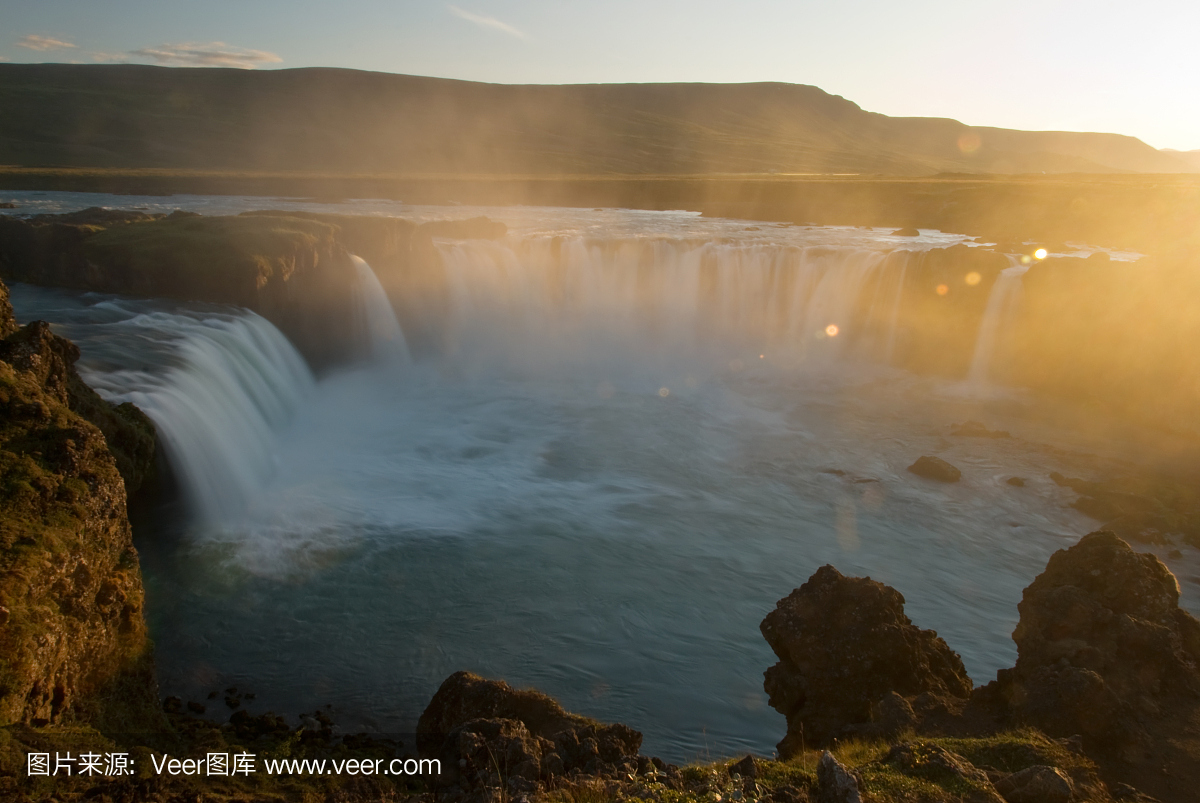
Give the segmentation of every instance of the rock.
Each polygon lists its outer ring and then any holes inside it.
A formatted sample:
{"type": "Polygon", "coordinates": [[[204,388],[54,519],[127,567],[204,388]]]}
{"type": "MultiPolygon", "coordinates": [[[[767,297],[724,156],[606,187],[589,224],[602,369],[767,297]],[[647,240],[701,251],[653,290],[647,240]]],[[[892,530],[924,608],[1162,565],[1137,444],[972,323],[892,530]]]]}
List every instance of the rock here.
{"type": "Polygon", "coordinates": [[[934,743],[921,741],[901,743],[893,746],[883,760],[907,775],[945,784],[947,780],[953,779],[970,787],[970,793],[961,799],[975,803],[1002,803],[1001,797],[994,788],[987,774],[962,756],[934,743]]]}
{"type": "Polygon", "coordinates": [[[892,232],[892,236],[915,237],[920,236],[920,231],[913,227],[907,227],[898,229],[892,232]]]}
{"type": "Polygon", "coordinates": [[[886,693],[882,698],[872,709],[872,717],[874,724],[878,726],[881,735],[887,738],[891,738],[915,727],[919,723],[919,719],[910,701],[894,691],[886,693]]]}
{"type": "Polygon", "coordinates": [[[1088,754],[1119,760],[1132,767],[1151,760],[1178,778],[1199,777],[1192,752],[1200,749],[1195,723],[1200,711],[1200,622],[1179,607],[1179,587],[1172,573],[1153,554],[1138,554],[1112,532],[1095,532],[1051,557],[1044,572],[1026,589],[1019,607],[1020,621],[1013,635],[1019,652],[1015,668],[999,672],[997,681],[981,690],[981,694],[1000,695],[1015,722],[1035,726],[1052,736],[1081,735],[1088,754]]]}
{"type": "Polygon", "coordinates": [[[732,764],[728,767],[728,772],[731,777],[735,776],[739,776],[745,779],[756,779],[758,776],[758,769],[753,755],[748,755],[739,761],[732,764]]]}
{"type": "Polygon", "coordinates": [[[953,425],[951,433],[953,436],[991,438],[996,439],[1012,437],[1007,431],[991,430],[980,422],[974,421],[968,421],[961,424],[953,425]]]}
{"type": "Polygon", "coordinates": [[[14,209],[19,208],[17,204],[10,202],[0,202],[0,209],[14,209]]]}
{"type": "Polygon", "coordinates": [[[178,696],[168,696],[163,702],[163,710],[165,713],[172,714],[180,713],[183,709],[183,701],[178,696]]]}
{"type": "Polygon", "coordinates": [[[417,727],[417,748],[423,757],[442,758],[444,765],[464,760],[471,766],[475,741],[481,740],[493,750],[517,751],[518,747],[527,760],[538,757],[536,773],[530,766],[521,771],[527,778],[544,780],[578,770],[594,776],[627,765],[636,769],[642,734],[622,724],[604,725],[566,711],[555,700],[537,691],[514,689],[502,681],[487,680],[468,672],[457,672],[445,680],[419,719],[417,727]]]}
{"type": "Polygon", "coordinates": [[[1007,479],[1006,482],[1008,485],[1016,487],[1025,487],[1026,483],[1024,479],[1018,476],[1014,476],[1007,479]]]}
{"type": "Polygon", "coordinates": [[[56,723],[112,713],[156,722],[163,710],[154,680],[143,612],[144,594],[128,518],[125,484],[102,430],[74,407],[72,400],[85,391],[97,405],[107,405],[81,382],[73,366],[79,350],[38,321],[19,328],[11,315],[7,290],[0,282],[0,464],[0,553],[5,561],[0,577],[0,596],[8,615],[0,640],[0,726],[20,722],[56,723]],[[117,700],[112,684],[127,684],[117,700]]]}
{"type": "Polygon", "coordinates": [[[193,701],[188,701],[186,706],[188,711],[202,716],[206,711],[206,706],[201,703],[193,701]]]}
{"type": "Polygon", "coordinates": [[[959,469],[938,457],[932,456],[923,456],[907,468],[908,471],[923,477],[946,483],[958,482],[961,478],[961,473],[959,469]]]}
{"type": "Polygon", "coordinates": [[[1074,793],[1074,786],[1069,776],[1058,768],[1042,765],[1029,767],[1006,776],[995,783],[995,788],[1007,803],[1069,803],[1074,793]]]}
{"type": "Polygon", "coordinates": [[[360,345],[357,327],[357,272],[334,224],[285,213],[275,216],[163,216],[123,210],[92,209],[65,215],[40,215],[26,220],[0,216],[0,274],[8,279],[81,290],[239,305],[251,309],[274,323],[315,366],[322,366],[351,357],[360,345]]]}
{"type": "Polygon", "coordinates": [[[231,709],[238,709],[241,705],[241,701],[236,697],[230,695],[226,695],[224,699],[225,705],[231,709]]]}
{"type": "Polygon", "coordinates": [[[788,733],[778,746],[780,757],[785,760],[797,754],[803,746],[820,746],[845,733],[860,733],[873,725],[872,710],[896,704],[885,701],[891,693],[910,699],[925,694],[957,704],[967,699],[972,685],[960,659],[935,632],[916,627],[903,613],[904,599],[898,591],[868,578],[847,578],[831,566],[822,567],[800,587],[778,603],[762,622],[760,630],[780,660],[763,675],[770,705],[787,717],[788,733]]]}
{"type": "Polygon", "coordinates": [[[819,762],[817,772],[817,803],[862,803],[857,780],[854,775],[839,762],[829,751],[825,751],[819,762]]]}

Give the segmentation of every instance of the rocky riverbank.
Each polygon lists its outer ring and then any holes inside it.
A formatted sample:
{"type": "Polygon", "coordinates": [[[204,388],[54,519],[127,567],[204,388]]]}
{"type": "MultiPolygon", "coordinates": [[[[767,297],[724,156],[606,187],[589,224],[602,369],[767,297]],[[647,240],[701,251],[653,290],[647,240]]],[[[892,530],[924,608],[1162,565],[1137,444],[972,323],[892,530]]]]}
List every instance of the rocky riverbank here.
{"type": "Polygon", "coordinates": [[[154,471],[155,432],[149,420],[131,405],[109,406],[81,381],[72,365],[80,354],[72,343],[51,333],[42,321],[18,328],[8,301],[7,288],[0,284],[0,482],[0,723],[50,724],[82,717],[108,723],[154,720],[157,703],[143,610],[143,588],[126,509],[126,500],[154,471]]]}
{"type": "Polygon", "coordinates": [[[432,237],[489,238],[503,235],[505,226],[483,218],[418,224],[403,219],[268,211],[236,216],[204,216],[180,211],[169,215],[93,208],[78,212],[22,218],[0,217],[0,279],[89,291],[236,305],[255,311],[276,325],[316,369],[331,367],[352,358],[362,346],[357,316],[359,283],[350,254],[364,257],[378,273],[416,346],[428,341],[441,287],[440,263],[433,250],[432,237]]]}

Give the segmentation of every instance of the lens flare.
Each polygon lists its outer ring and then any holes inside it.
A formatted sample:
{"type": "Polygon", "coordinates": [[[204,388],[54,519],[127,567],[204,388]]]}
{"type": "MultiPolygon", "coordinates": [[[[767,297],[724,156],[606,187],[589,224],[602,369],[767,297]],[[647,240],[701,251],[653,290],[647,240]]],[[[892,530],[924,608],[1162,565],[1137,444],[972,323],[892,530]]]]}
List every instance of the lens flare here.
{"type": "Polygon", "coordinates": [[[978,134],[968,132],[960,136],[957,141],[958,149],[964,154],[972,154],[980,149],[982,142],[978,134]]]}
{"type": "Polygon", "coordinates": [[[830,324],[824,330],[826,335],[830,337],[834,337],[838,335],[839,331],[839,327],[835,324],[830,324]]]}
{"type": "Polygon", "coordinates": [[[668,388],[663,387],[659,389],[658,394],[659,396],[664,398],[668,396],[670,392],[668,388]]]}
{"type": "Polygon", "coordinates": [[[936,293],[942,296],[946,295],[949,291],[949,286],[945,284],[939,284],[936,288],[936,293]]]}
{"type": "Polygon", "coordinates": [[[1034,257],[1039,260],[1045,259],[1048,255],[1047,249],[1043,248],[1038,248],[1034,253],[1034,257]]]}
{"type": "Polygon", "coordinates": [[[980,273],[974,271],[967,273],[964,279],[965,283],[970,286],[974,286],[980,283],[982,278],[980,273]]]}

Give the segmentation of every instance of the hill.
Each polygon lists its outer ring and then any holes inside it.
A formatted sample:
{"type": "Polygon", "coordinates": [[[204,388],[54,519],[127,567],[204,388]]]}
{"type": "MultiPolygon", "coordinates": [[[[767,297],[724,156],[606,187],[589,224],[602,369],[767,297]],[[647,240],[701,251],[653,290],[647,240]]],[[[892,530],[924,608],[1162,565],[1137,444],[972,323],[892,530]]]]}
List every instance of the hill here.
{"type": "Polygon", "coordinates": [[[731,84],[502,85],[326,68],[261,71],[120,65],[0,64],[0,164],[28,166],[292,171],[383,174],[584,174],[853,173],[928,175],[943,172],[1002,173],[1061,172],[1200,172],[1195,159],[1157,150],[1132,137],[1109,134],[1019,131],[968,126],[945,118],[887,118],[811,86],[776,83],[731,84]]]}

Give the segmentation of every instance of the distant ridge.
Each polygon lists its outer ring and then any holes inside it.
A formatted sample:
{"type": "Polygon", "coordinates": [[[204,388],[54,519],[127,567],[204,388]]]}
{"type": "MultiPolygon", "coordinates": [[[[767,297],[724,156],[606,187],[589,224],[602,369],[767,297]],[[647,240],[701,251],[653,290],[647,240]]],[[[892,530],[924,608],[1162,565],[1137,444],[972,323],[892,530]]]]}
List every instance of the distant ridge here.
{"type": "Polygon", "coordinates": [[[939,173],[1200,172],[1200,156],[1157,150],[1132,137],[1097,133],[1035,132],[968,126],[946,118],[887,118],[811,86],[778,83],[718,84],[505,85],[326,68],[261,71],[120,65],[0,64],[0,165],[60,167],[137,167],[389,174],[599,174],[854,173],[924,175],[939,173]]]}

